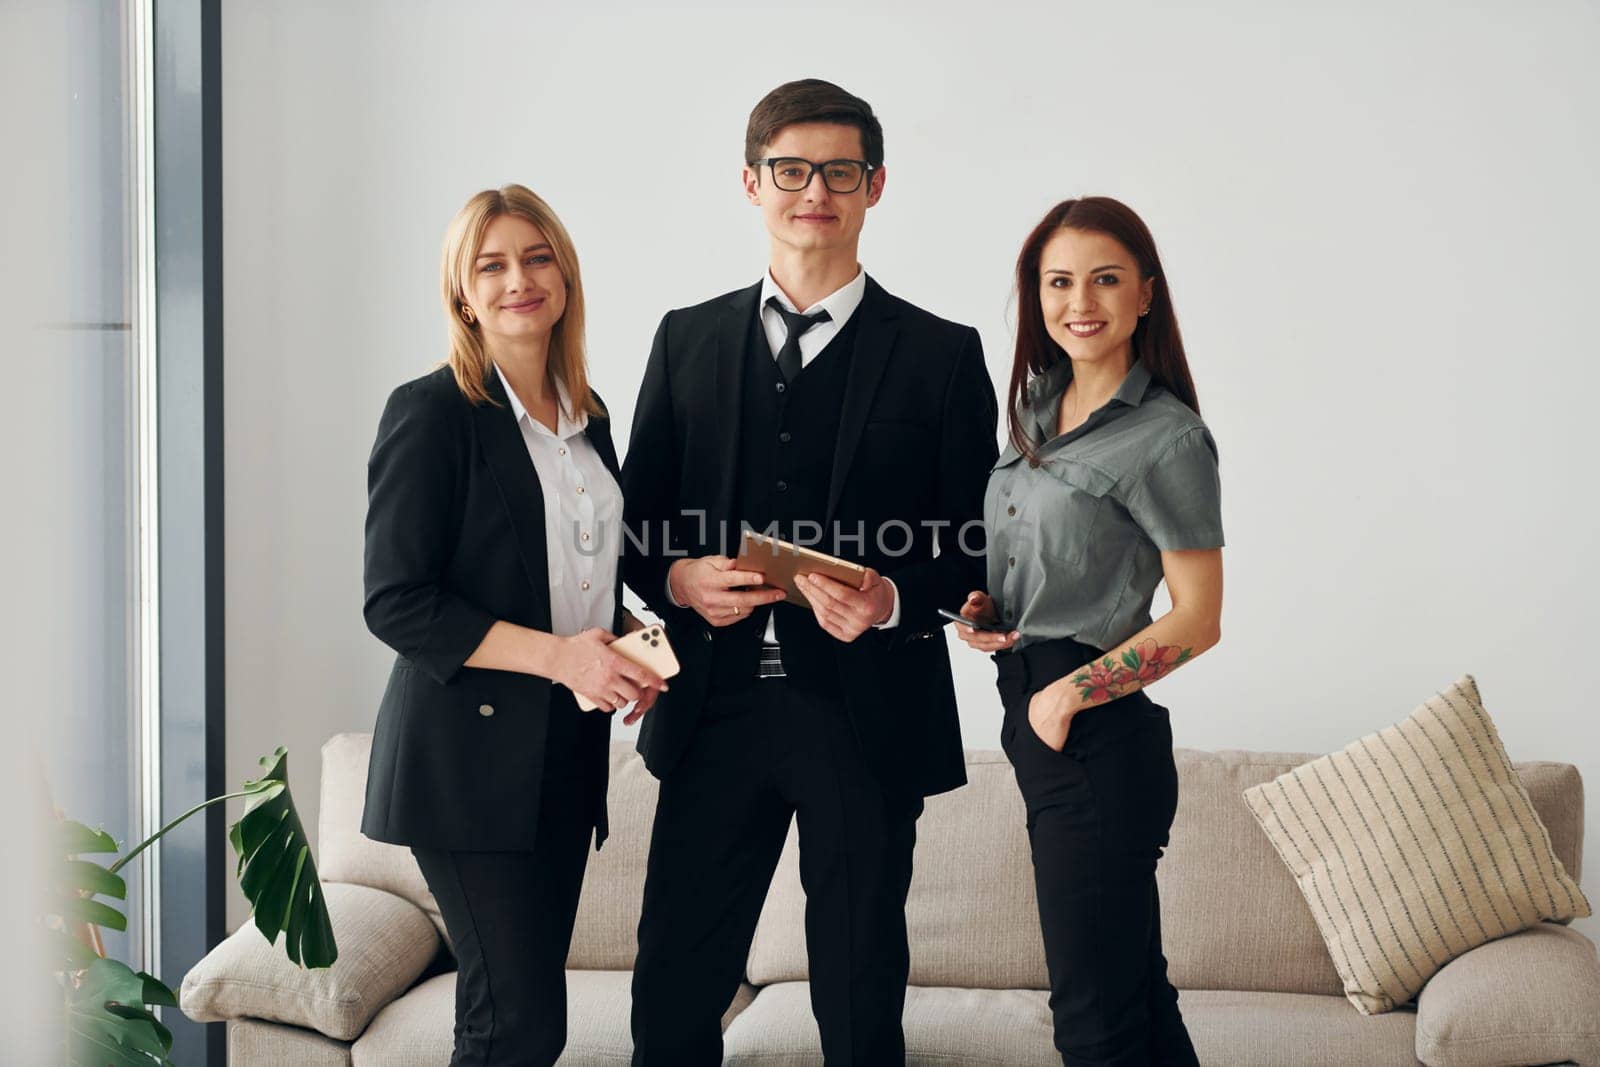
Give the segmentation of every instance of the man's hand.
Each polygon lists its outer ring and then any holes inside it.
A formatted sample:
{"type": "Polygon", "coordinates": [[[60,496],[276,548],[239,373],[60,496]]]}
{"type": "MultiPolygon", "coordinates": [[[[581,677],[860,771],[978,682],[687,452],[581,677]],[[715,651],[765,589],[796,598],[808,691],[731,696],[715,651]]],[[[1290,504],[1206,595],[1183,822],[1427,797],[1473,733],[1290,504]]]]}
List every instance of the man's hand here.
{"type": "Polygon", "coordinates": [[[887,621],[892,613],[895,601],[894,586],[869,567],[859,590],[821,574],[804,574],[797,576],[796,582],[810,604],[819,625],[824,631],[842,642],[851,643],[870,627],[887,621]]]}
{"type": "Polygon", "coordinates": [[[677,603],[693,609],[711,626],[722,627],[738,622],[756,608],[778,602],[786,598],[784,590],[763,585],[764,576],[758,572],[735,569],[735,560],[721,555],[675,561],[669,570],[668,583],[672,597],[677,603]],[[738,587],[760,587],[741,591],[738,587]]]}

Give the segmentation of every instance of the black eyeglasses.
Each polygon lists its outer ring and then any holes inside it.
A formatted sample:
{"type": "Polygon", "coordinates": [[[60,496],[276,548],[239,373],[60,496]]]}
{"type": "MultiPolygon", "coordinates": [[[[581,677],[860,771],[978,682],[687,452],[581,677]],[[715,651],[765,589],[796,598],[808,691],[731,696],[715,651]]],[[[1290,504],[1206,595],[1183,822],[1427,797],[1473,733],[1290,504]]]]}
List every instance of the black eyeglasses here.
{"type": "Polygon", "coordinates": [[[772,157],[748,162],[751,167],[769,166],[774,184],[779,190],[792,192],[804,190],[810,183],[813,174],[820,170],[829,191],[838,194],[848,194],[856,191],[866,176],[875,168],[865,160],[836,159],[818,163],[795,157],[772,157]]]}

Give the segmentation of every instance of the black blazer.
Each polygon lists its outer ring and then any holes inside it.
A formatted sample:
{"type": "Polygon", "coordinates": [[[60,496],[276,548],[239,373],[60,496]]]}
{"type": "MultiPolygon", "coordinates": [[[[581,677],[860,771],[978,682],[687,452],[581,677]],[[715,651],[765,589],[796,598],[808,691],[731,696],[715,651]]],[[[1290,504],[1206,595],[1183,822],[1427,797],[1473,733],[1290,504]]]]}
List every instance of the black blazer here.
{"type": "MultiPolygon", "coordinates": [[[[981,519],[986,480],[997,456],[995,395],[976,330],[940,319],[888,293],[869,278],[862,302],[824,516],[826,550],[835,520],[848,536],[865,523],[864,551],[842,553],[891,577],[899,589],[901,618],[897,628],[867,631],[851,644],[834,642],[846,703],[868,761],[888,787],[919,797],[955,788],[966,781],[953,683],[938,608],[958,609],[971,589],[985,586],[984,538],[976,526],[967,535],[968,555],[957,544],[962,524],[981,519]],[[909,553],[893,557],[880,550],[876,530],[898,519],[916,534],[909,553]]],[[[671,772],[689,743],[704,701],[715,630],[691,610],[673,607],[665,594],[666,573],[675,558],[736,551],[740,516],[733,514],[745,347],[760,290],[759,284],[665,316],[657,330],[642,384],[622,478],[627,522],[623,569],[629,587],[667,623],[683,670],[645,718],[638,748],[657,777],[671,772]],[[670,522],[671,549],[661,531],[670,522]]],[[[896,552],[905,538],[897,528],[884,540],[896,552]]]]}
{"type": "MultiPolygon", "coordinates": [[[[496,405],[472,406],[460,392],[448,366],[396,388],[386,404],[368,466],[369,501],[365,534],[365,618],[370,631],[398,653],[380,706],[370,758],[362,832],[377,841],[462,850],[512,850],[532,847],[537,823],[548,711],[554,682],[537,676],[462,666],[497,619],[548,632],[551,614],[542,490],[499,377],[491,372],[485,384],[496,405]]],[[[597,713],[582,716],[579,752],[567,757],[598,760],[597,842],[605,836],[604,779],[611,716],[597,713]]],[[[607,418],[590,416],[585,433],[614,477],[619,474],[607,418]]],[[[620,579],[612,631],[621,623],[620,579]]]]}

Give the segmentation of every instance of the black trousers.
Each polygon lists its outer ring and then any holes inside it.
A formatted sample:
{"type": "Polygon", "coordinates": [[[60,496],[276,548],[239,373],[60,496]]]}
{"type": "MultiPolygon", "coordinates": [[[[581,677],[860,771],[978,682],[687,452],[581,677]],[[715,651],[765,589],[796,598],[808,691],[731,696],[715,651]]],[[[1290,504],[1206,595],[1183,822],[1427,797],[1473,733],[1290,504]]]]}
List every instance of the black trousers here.
{"type": "Polygon", "coordinates": [[[1027,719],[1029,699],[1037,691],[1103,654],[1092,648],[1064,638],[997,655],[998,685],[1005,712],[1001,743],[1014,768],[1025,805],[1048,973],[1055,1042],[1066,1067],[1128,1067],[1151,1064],[1198,1065],[1196,1055],[1180,1014],[1162,950],[1156,870],[1177,806],[1177,779],[1168,711],[1140,691],[1076,715],[1062,753],[1042,743],[1027,719]]]}
{"type": "Polygon", "coordinates": [[[649,855],[633,983],[632,1029],[635,1067],[709,1067],[722,1061],[721,1019],[743,976],[754,930],[792,819],[797,819],[811,995],[826,1062],[831,1065],[903,1064],[902,1015],[909,962],[904,910],[921,799],[887,795],[866,766],[847,715],[840,702],[798,689],[787,679],[765,679],[738,693],[713,695],[681,764],[662,782],[649,855]]]}
{"type": "Polygon", "coordinates": [[[567,1017],[565,968],[595,816],[594,774],[605,774],[604,758],[578,752],[578,710],[570,692],[559,685],[552,690],[546,763],[543,770],[539,821],[532,851],[472,852],[412,847],[421,871],[438,904],[458,962],[452,1067],[553,1065],[565,1046],[567,1017]]]}

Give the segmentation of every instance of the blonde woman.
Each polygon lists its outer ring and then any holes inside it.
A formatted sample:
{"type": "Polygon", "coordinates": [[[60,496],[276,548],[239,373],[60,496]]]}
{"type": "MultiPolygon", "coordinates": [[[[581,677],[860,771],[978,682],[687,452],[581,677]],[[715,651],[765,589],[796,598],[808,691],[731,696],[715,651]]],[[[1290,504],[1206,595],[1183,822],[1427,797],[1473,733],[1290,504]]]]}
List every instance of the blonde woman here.
{"type": "Polygon", "coordinates": [[[440,272],[451,350],[444,366],[395,390],[387,401],[370,459],[365,548],[365,617],[370,630],[398,653],[377,716],[362,829],[372,839],[410,846],[438,903],[459,962],[453,1064],[551,1064],[563,1050],[566,1024],[564,968],[592,831],[596,849],[606,834],[605,799],[610,715],[580,712],[573,694],[584,693],[608,712],[632,704],[630,723],[653,705],[663,679],[608,649],[618,627],[639,627],[623,610],[617,573],[622,505],[617,462],[604,406],[589,387],[583,345],[584,305],[577,258],[567,231],[544,201],[520,185],[472,196],[448,228],[440,272]]]}

